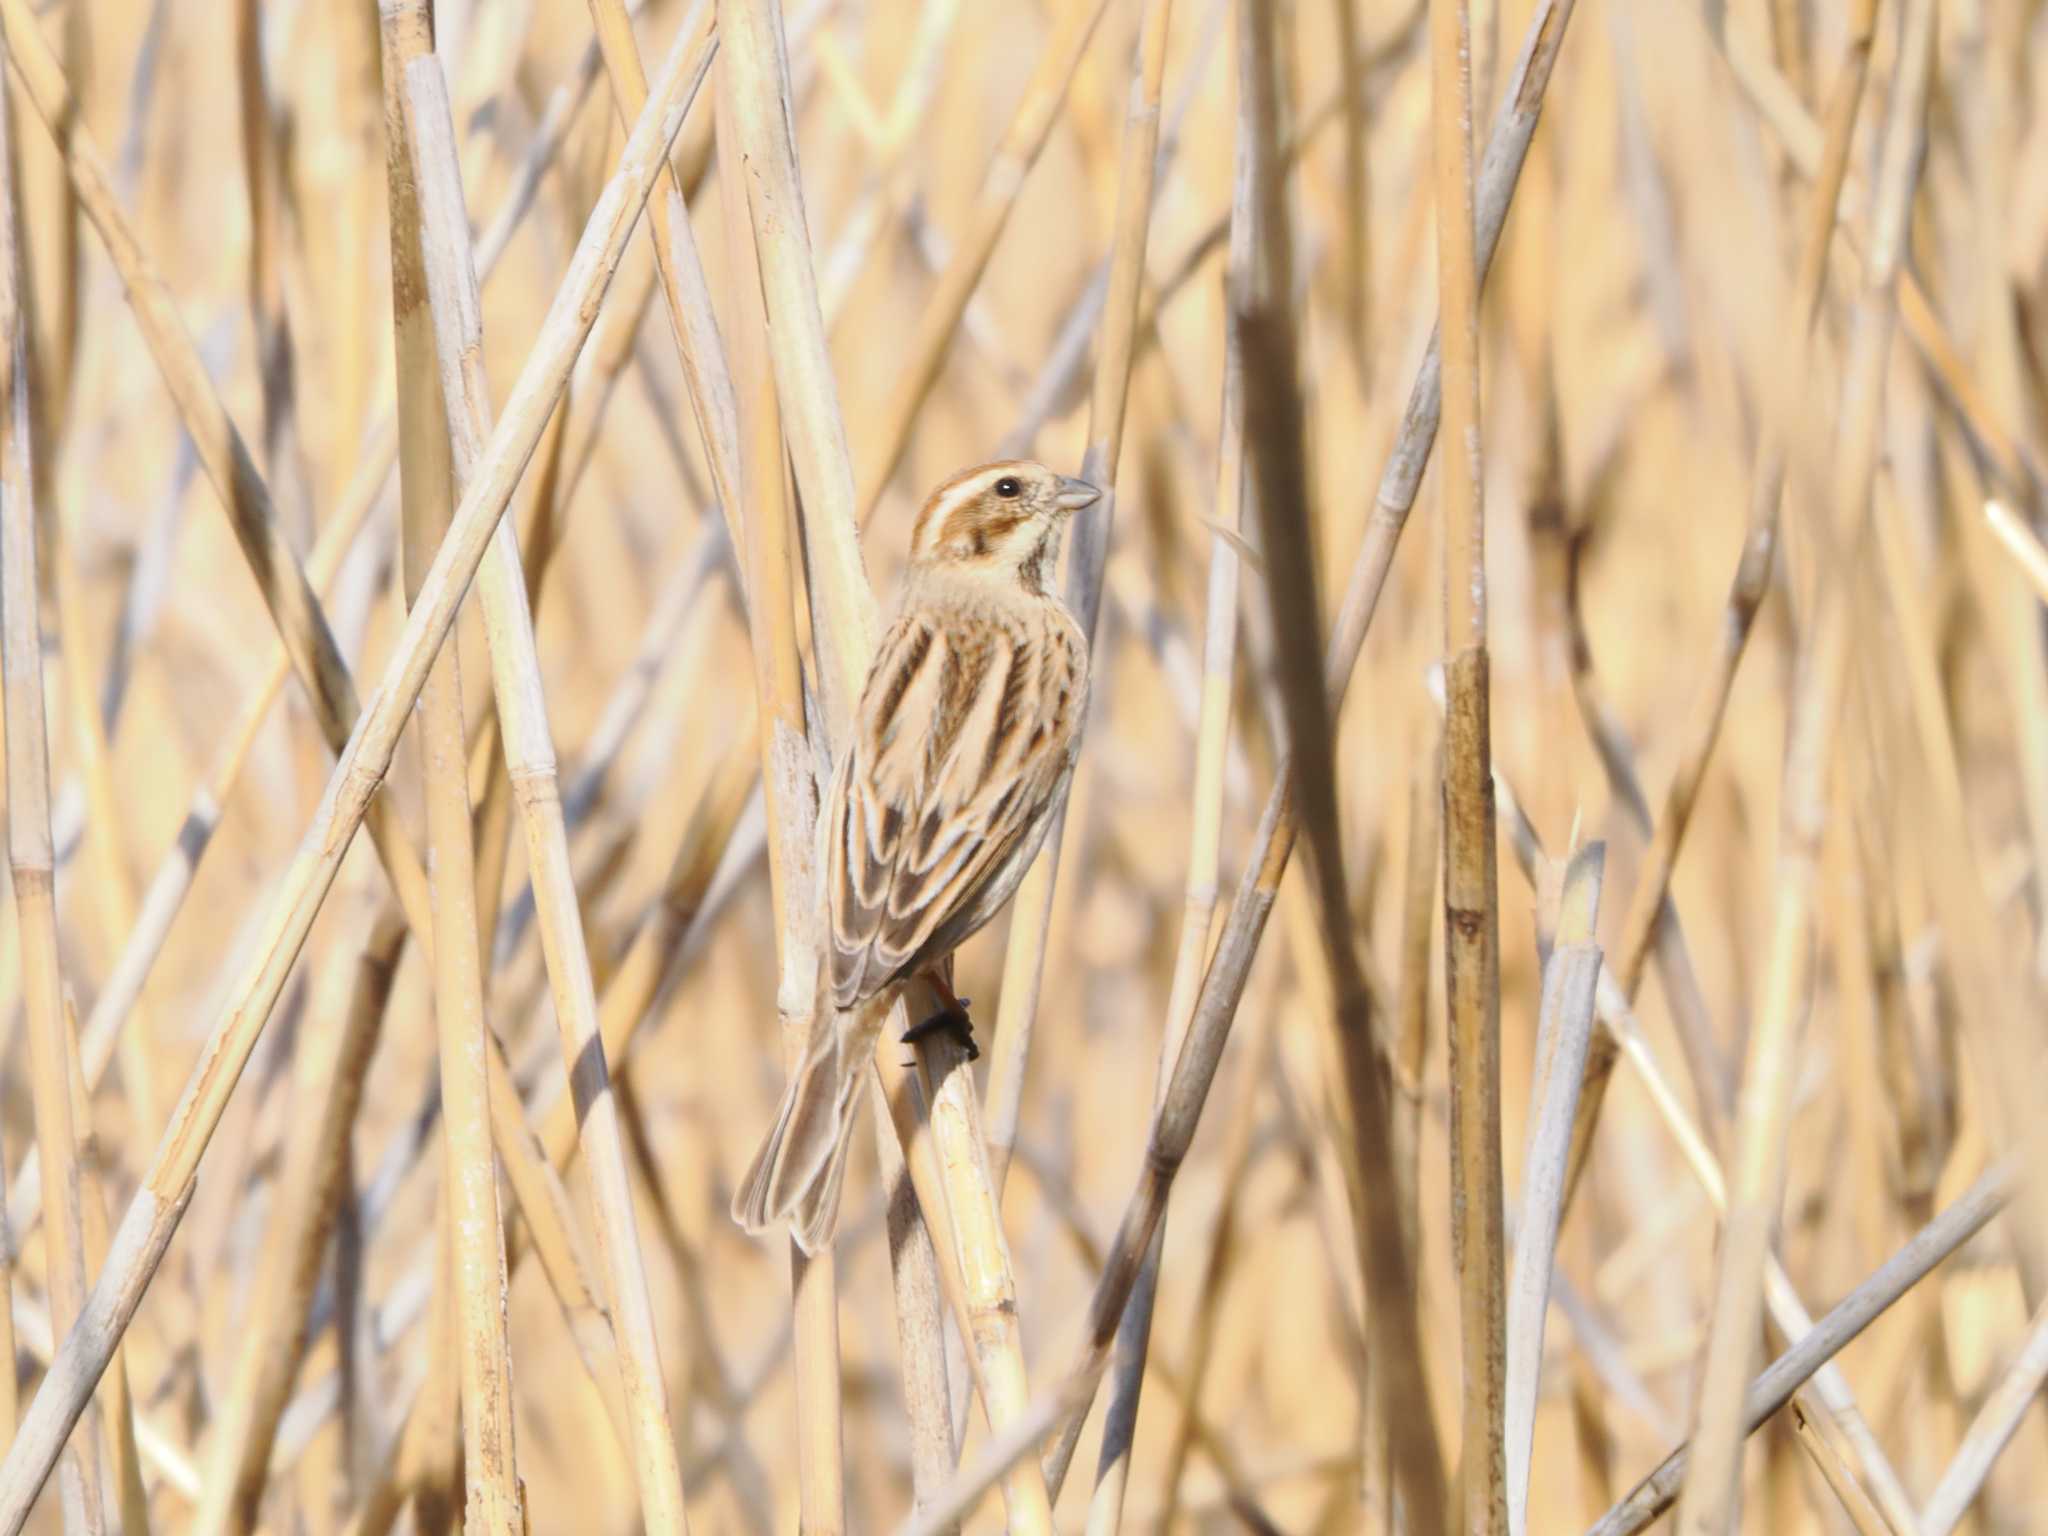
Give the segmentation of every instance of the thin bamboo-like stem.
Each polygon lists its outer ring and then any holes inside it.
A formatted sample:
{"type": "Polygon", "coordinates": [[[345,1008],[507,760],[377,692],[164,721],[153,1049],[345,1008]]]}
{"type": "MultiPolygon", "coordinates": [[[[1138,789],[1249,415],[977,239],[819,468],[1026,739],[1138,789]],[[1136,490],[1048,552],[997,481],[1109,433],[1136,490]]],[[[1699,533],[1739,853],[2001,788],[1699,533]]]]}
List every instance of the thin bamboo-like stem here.
{"type": "MultiPolygon", "coordinates": [[[[1136,51],[1121,155],[1116,232],[1110,258],[1082,475],[1103,492],[1096,504],[1076,515],[1071,528],[1066,601],[1092,645],[1096,632],[1112,522],[1153,199],[1170,0],[1147,0],[1136,51]]],[[[1000,1190],[1015,1139],[1031,1038],[1034,1028],[1067,813],[1063,804],[1039,854],[1013,899],[989,1079],[992,1168],[1000,1190]]]]}
{"type": "MultiPolygon", "coordinates": [[[[1275,784],[1260,819],[1237,891],[1198,996],[1195,1013],[1162,1108],[1154,1117],[1142,1170],[1091,1301],[1085,1342],[1067,1380],[1046,1400],[1060,1433],[1044,1459],[1053,1491],[1062,1483],[1152,1229],[1159,1220],[1212,1082],[1297,833],[1292,772],[1275,784]]],[[[1418,370],[1324,658],[1325,687],[1340,700],[1356,663],[1436,436],[1441,401],[1438,356],[1433,346],[1418,370]]],[[[1476,192],[1476,250],[1482,275],[1493,254],[1574,4],[1573,0],[1545,0],[1532,16],[1481,167],[1476,192]]]]}
{"type": "MultiPolygon", "coordinates": [[[[1813,331],[1819,317],[1841,190],[1847,173],[1850,146],[1868,72],[1877,0],[1854,0],[1842,57],[1826,106],[1824,132],[1786,325],[1798,341],[1779,407],[1768,416],[1753,481],[1747,532],[1730,588],[1718,645],[1708,674],[1694,693],[1676,769],[1659,811],[1615,949],[1613,968],[1625,995],[1632,1001],[1639,990],[1651,946],[1669,909],[1670,881],[1758,609],[1770,585],[1790,440],[1789,421],[1803,392],[1813,331]]],[[[1567,1200],[1582,1173],[1615,1059],[1612,1045],[1604,1037],[1594,1043],[1579,1111],[1567,1200]]]]}
{"type": "MultiPolygon", "coordinates": [[[[1218,889],[1225,775],[1237,638],[1239,557],[1230,537],[1219,533],[1211,543],[1206,600],[1202,682],[1195,753],[1185,895],[1154,1092],[1155,1112],[1188,1027],[1209,949],[1218,889]]],[[[1164,1231],[1155,1232],[1136,1289],[1120,1325],[1111,1396],[1089,1520],[1089,1536],[1111,1536],[1120,1529],[1148,1349],[1164,1231]]],[[[1241,529],[1244,498],[1244,398],[1240,330],[1226,328],[1218,465],[1217,524],[1233,535],[1241,529]]],[[[1261,169],[1241,98],[1233,189],[1230,281],[1242,285],[1253,257],[1253,173],[1261,169]]],[[[1192,1401],[1183,1413],[1176,1442],[1183,1456],[1192,1401]]],[[[1024,977],[1006,963],[1004,999],[1024,977]]],[[[1042,947],[1028,983],[1033,994],[1043,961],[1042,947]]],[[[1178,1472],[1169,1471],[1167,1499],[1177,1497],[1178,1472]]],[[[1052,874],[1058,844],[1037,866],[1052,874]]]]}
{"type": "MultiPolygon", "coordinates": [[[[492,1137],[481,953],[478,937],[472,815],[458,635],[451,630],[426,677],[420,704],[420,738],[425,770],[433,933],[433,995],[441,1089],[447,1213],[451,1227],[466,1501],[465,1532],[520,1536],[525,1522],[513,1424],[505,1251],[492,1137]]],[[[414,115],[407,113],[407,70],[414,61],[431,60],[433,19],[423,0],[381,0],[380,10],[399,412],[403,572],[407,604],[418,606],[423,575],[446,531],[456,484],[423,264],[414,115]]]]}
{"type": "MultiPolygon", "coordinates": [[[[1720,1252],[1711,1327],[1698,1390],[1695,1439],[1678,1518],[1683,1536],[1723,1536],[1734,1529],[1741,1503],[1744,1389],[1753,1369],[1762,1304],[1762,1278],[1781,1197],[1796,1042],[1811,1002],[1813,924],[1825,796],[1852,641],[1846,574],[1824,575],[1804,644],[1790,709],[1769,969],[1745,1067],[1737,1130],[1737,1164],[1720,1252]]],[[[1934,0],[1906,0],[1898,63],[1884,135],[1872,253],[1846,370],[1827,543],[1843,553],[1856,548],[1868,517],[1879,449],[1884,370],[1897,312],[1893,294],[1920,159],[1932,48],[1934,0]]]]}
{"type": "MultiPolygon", "coordinates": [[[[293,669],[289,654],[280,646],[266,675],[225,737],[230,744],[194,793],[176,837],[144,889],[138,916],[88,1015],[80,1044],[88,1088],[96,1088],[184,899],[270,709],[293,669]]],[[[367,436],[358,466],[323,525],[305,567],[314,590],[325,598],[362,526],[381,501],[397,456],[397,425],[388,409],[367,436]]],[[[550,112],[521,166],[520,181],[504,200],[485,235],[478,262],[480,280],[487,282],[531,207],[533,187],[558,150],[567,127],[568,110],[554,113],[554,105],[570,87],[565,84],[551,101],[550,112]]],[[[8,1204],[17,1232],[32,1228],[40,1213],[39,1163],[32,1150],[19,1171],[8,1204]]],[[[587,440],[563,495],[571,494],[590,458],[587,440]]],[[[596,75],[595,48],[578,71],[584,78],[574,100],[596,75]]]]}
{"type": "MultiPolygon", "coordinates": [[[[57,140],[81,205],[99,233],[122,279],[131,308],[216,495],[220,499],[298,677],[308,690],[315,717],[330,746],[338,751],[360,716],[355,688],[318,600],[279,521],[268,487],[216,391],[167,287],[149,261],[115,196],[99,152],[84,128],[77,103],[25,0],[0,0],[0,21],[9,57],[42,119],[57,140]]],[[[377,800],[367,812],[372,837],[408,910],[424,923],[427,908],[425,876],[388,800],[377,800]]]]}
{"type": "Polygon", "coordinates": [[[1788,1406],[1787,1412],[1798,1443],[1818,1470],[1860,1536],[1902,1536],[1886,1520],[1827,1437],[1821,1422],[1811,1417],[1796,1396],[1788,1406]]]}
{"type": "Polygon", "coordinates": [[[1107,0],[1063,0],[1052,35],[995,150],[976,201],[956,236],[953,250],[905,348],[908,360],[861,434],[870,456],[855,502],[861,524],[868,522],[900,463],[922,407],[938,379],[951,342],[1033,166],[1043,150],[1092,35],[1108,7],[1107,0]]]}
{"type": "Polygon", "coordinates": [[[1545,967],[1536,1048],[1533,1100],[1529,1117],[1513,1272],[1507,1299],[1504,1433],[1507,1518],[1516,1536],[1528,1529],[1529,1482],[1544,1333],[1574,1115],[1594,1019],[1596,989],[1603,959],[1594,935],[1604,874],[1605,846],[1596,842],[1574,852],[1566,868],[1554,943],[1545,967]]]}
{"type": "MultiPolygon", "coordinates": [[[[2009,1202],[2015,1180],[2014,1165],[2002,1162],[1986,1170],[1957,1200],[1922,1227],[1904,1246],[1824,1315],[1804,1338],[1780,1355],[1750,1383],[1741,1404],[1744,1433],[1752,1433],[1789,1401],[1796,1389],[1951,1254],[1978,1233],[2009,1202]]],[[[1672,1506],[1691,1463],[1691,1443],[1680,1445],[1588,1531],[1588,1536],[1634,1536],[1672,1506]]]]}
{"type": "Polygon", "coordinates": [[[2019,1429],[2020,1421],[2048,1381],[2048,1303],[2034,1313],[2020,1346],[2002,1378],[1985,1398],[1969,1430],[1922,1511],[1920,1526],[1927,1536],[1948,1536],[1961,1522],[1981,1492],[1995,1460],[2019,1429]]]}
{"type": "MultiPolygon", "coordinates": [[[[1603,968],[1597,986],[1594,1006],[1603,1031],[1638,1075],[1686,1164],[1717,1215],[1725,1221],[1730,1197],[1723,1171],[1696,1122],[1688,1116],[1673,1085],[1652,1054],[1643,1032],[1611,971],[1603,968]]],[[[1891,1523],[1909,1531],[1913,1526],[1912,1504],[1900,1479],[1889,1464],[1839,1369],[1828,1362],[1814,1376],[1810,1406],[1850,1447],[1891,1523]]],[[[1777,1255],[1767,1254],[1763,1274],[1764,1296],[1771,1323],[1788,1343],[1798,1343],[1815,1325],[1777,1255]]],[[[1545,855],[1539,839],[1506,778],[1496,771],[1496,789],[1516,861],[1532,892],[1538,888],[1545,855]]]]}
{"type": "Polygon", "coordinates": [[[1508,1528],[1503,1421],[1505,1406],[1505,1246],[1500,1104],[1499,929],[1493,795],[1478,330],[1479,275],[1474,247],[1470,27],[1466,0],[1431,0],[1432,118],[1444,433],[1452,446],[1440,470],[1445,522],[1443,579],[1447,713],[1443,747],[1445,951],[1450,1073],[1452,1248],[1459,1281],[1462,1358],[1462,1531],[1474,1536],[1501,1536],[1508,1528]]]}
{"type": "Polygon", "coordinates": [[[0,1469],[0,1533],[18,1536],[32,1501],[158,1265],[188,1199],[201,1155],[378,783],[388,769],[399,732],[424,684],[425,674],[574,364],[634,222],[711,59],[713,40],[707,27],[694,22],[682,30],[590,221],[495,431],[392,653],[384,678],[331,775],[328,790],[286,877],[248,973],[239,979],[141,1187],[114,1235],[106,1272],[62,1346],[0,1469]]]}
{"type": "Polygon", "coordinates": [[[193,1536],[253,1531],[277,1428],[304,1353],[315,1289],[343,1194],[343,1165],[368,1066],[380,1032],[405,927],[388,911],[379,921],[346,976],[346,1003],[300,1047],[293,1089],[294,1121],[273,1201],[277,1215],[246,1302],[245,1314],[253,1320],[236,1360],[231,1388],[220,1397],[193,1536]]]}
{"type": "MultiPolygon", "coordinates": [[[[786,460],[756,250],[741,177],[720,176],[733,288],[734,331],[740,359],[737,486],[746,511],[744,558],[763,798],[769,827],[768,858],[771,896],[776,914],[779,963],[777,998],[785,1065],[793,1070],[808,1040],[819,958],[814,843],[817,803],[796,625],[794,519],[788,505],[786,460]]],[[[805,1532],[838,1530],[844,1523],[845,1481],[836,1255],[807,1255],[789,1241],[801,1522],[805,1532]]],[[[728,74],[719,84],[717,130],[729,164],[743,163],[733,81],[728,74]]]]}
{"type": "MultiPolygon", "coordinates": [[[[593,1196],[594,1227],[618,1351],[622,1390],[632,1424],[644,1519],[651,1532],[685,1532],[680,1471],[635,1220],[625,1155],[598,1026],[597,1003],[577,900],[531,615],[512,526],[501,520],[479,579],[506,763],[525,833],[544,953],[593,1196]]],[[[408,66],[405,85],[418,194],[426,294],[438,344],[441,382],[457,485],[465,488],[479,471],[491,427],[482,364],[481,312],[457,165],[452,117],[438,61],[428,56],[408,66]]]]}
{"type": "MultiPolygon", "coordinates": [[[[605,992],[600,1006],[600,1034],[607,1061],[623,1061],[633,1033],[646,1017],[666,965],[683,949],[701,911],[714,873],[755,784],[758,761],[751,749],[752,720],[740,721],[737,745],[716,769],[677,852],[663,895],[650,919],[642,925],[605,992]]],[[[430,1347],[428,1372],[423,1388],[406,1411],[349,1529],[350,1536],[383,1536],[397,1516],[404,1490],[416,1476],[428,1437],[440,1432],[433,1411],[436,1385],[453,1365],[443,1352],[430,1347]]],[[[549,1169],[565,1169],[579,1147],[574,1095],[563,1093],[550,1108],[538,1108],[540,1160],[549,1169]]],[[[537,1250],[546,1265],[550,1253],[536,1226],[532,1245],[511,1245],[507,1264],[514,1274],[526,1251],[537,1250]]],[[[507,1159],[515,1175],[519,1164],[507,1159]]],[[[507,1095],[515,1093],[507,1077],[507,1095]]]]}
{"type": "MultiPolygon", "coordinates": [[[[79,1154],[83,1127],[75,1116],[72,1087],[74,1041],[67,1023],[58,945],[38,576],[36,495],[31,423],[29,329],[8,92],[0,81],[0,675],[4,675],[8,859],[15,901],[37,1146],[58,1196],[46,1234],[45,1281],[53,1334],[71,1329],[86,1305],[88,1279],[83,1212],[89,1193],[79,1154]]],[[[97,1536],[109,1527],[102,1491],[102,1414],[88,1413],[65,1458],[60,1486],[64,1528],[70,1536],[97,1536]]]]}
{"type": "Polygon", "coordinates": [[[1308,845],[1320,953],[1330,981],[1350,1129],[1350,1165],[1344,1182],[1365,1296],[1369,1348],[1386,1366],[1374,1381],[1383,1396],[1398,1483],[1419,1536],[1446,1531],[1443,1470],[1420,1352],[1410,1257],[1394,1188],[1387,1072],[1376,1048],[1369,993],[1352,924],[1338,812],[1333,699],[1318,646],[1318,605],[1294,305],[1292,223],[1278,161],[1292,94],[1277,19],[1267,7],[1246,6],[1239,11],[1239,89],[1247,103],[1240,123],[1253,137],[1250,195],[1255,216],[1251,268],[1230,295],[1230,323],[1238,328],[1244,379],[1244,449],[1261,530],[1268,612],[1274,640],[1273,679],[1284,707],[1288,768],[1308,845]]]}
{"type": "MultiPolygon", "coordinates": [[[[1412,778],[1401,900],[1401,960],[1392,1020],[1391,1152],[1404,1236],[1419,1258],[1419,1144],[1422,1119],[1421,1086],[1427,1048],[1430,963],[1439,916],[1435,901],[1441,840],[1442,789],[1439,733],[1435,716],[1427,716],[1428,746],[1412,778]]],[[[1376,1379],[1384,1371],[1383,1363],[1368,1353],[1366,1396],[1360,1407],[1361,1499],[1370,1536],[1394,1536],[1400,1529],[1389,1432],[1376,1379]]]]}

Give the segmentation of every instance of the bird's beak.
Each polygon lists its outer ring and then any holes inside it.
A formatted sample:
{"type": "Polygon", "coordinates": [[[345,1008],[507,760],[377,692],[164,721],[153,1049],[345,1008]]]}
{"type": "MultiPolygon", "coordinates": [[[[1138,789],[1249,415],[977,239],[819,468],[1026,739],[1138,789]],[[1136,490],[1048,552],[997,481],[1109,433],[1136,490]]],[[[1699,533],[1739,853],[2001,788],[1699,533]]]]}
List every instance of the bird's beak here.
{"type": "Polygon", "coordinates": [[[1069,512],[1076,512],[1097,502],[1102,494],[1099,488],[1086,480],[1074,477],[1061,477],[1058,491],[1054,499],[1058,506],[1069,512]]]}

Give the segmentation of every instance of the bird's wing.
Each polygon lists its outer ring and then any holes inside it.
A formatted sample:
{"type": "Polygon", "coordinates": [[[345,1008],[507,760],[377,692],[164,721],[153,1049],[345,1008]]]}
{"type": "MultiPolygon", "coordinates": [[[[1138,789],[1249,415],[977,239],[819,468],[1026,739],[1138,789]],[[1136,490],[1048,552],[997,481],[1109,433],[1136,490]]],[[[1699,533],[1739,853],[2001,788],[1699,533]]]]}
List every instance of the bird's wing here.
{"type": "Polygon", "coordinates": [[[853,740],[838,766],[826,808],[824,857],[834,1003],[847,1008],[963,940],[1006,898],[1040,837],[1071,763],[1085,690],[1085,663],[1070,625],[1055,623],[1022,628],[910,612],[897,621],[879,648],[860,702],[853,740]]]}

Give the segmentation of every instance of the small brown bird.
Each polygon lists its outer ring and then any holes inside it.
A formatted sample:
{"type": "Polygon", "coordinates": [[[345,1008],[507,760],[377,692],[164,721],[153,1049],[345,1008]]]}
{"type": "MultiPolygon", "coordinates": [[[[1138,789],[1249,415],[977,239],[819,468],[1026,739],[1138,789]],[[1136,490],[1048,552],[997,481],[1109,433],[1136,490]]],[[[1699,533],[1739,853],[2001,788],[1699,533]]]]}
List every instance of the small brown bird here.
{"type": "Polygon", "coordinates": [[[932,493],[913,525],[907,579],[897,614],[876,652],[819,819],[817,868],[827,925],[811,1039],[787,1086],[778,1116],[733,1199],[734,1219],[757,1233],[785,1220],[806,1253],[830,1242],[862,1077],[901,986],[919,969],[941,960],[992,917],[1012,895],[1043,841],[1072,776],[1088,690],[1087,640],[1049,584],[1065,522],[1101,494],[1094,486],[1027,461],[1005,461],[958,473],[932,493]]]}

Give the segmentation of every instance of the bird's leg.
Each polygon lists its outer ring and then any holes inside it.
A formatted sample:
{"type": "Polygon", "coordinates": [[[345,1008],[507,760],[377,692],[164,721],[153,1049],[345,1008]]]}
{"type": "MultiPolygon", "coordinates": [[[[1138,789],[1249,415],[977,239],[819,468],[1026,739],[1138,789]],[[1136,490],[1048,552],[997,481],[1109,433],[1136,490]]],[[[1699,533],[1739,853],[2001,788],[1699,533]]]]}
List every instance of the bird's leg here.
{"type": "Polygon", "coordinates": [[[926,973],[924,978],[939,995],[940,1007],[924,1019],[906,1028],[901,1039],[908,1045],[937,1032],[944,1031],[954,1036],[970,1062],[978,1059],[979,1051],[974,1038],[968,1000],[953,993],[948,980],[935,968],[926,973]]]}

